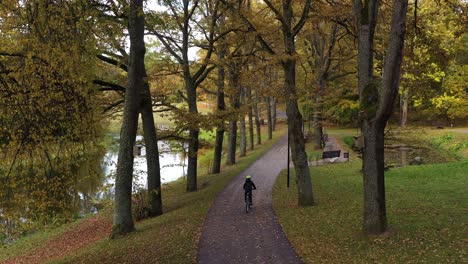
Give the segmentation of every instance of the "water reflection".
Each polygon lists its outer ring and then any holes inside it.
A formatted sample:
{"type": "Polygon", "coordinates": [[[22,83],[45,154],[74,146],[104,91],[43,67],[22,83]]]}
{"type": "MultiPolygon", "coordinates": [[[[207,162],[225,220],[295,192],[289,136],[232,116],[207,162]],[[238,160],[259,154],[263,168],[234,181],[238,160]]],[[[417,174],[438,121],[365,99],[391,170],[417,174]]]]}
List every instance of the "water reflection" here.
{"type": "MultiPolygon", "coordinates": [[[[175,145],[168,141],[159,141],[158,144],[160,155],[159,159],[160,163],[161,179],[161,183],[167,183],[178,179],[185,176],[185,173],[187,161],[184,149],[180,145],[175,145]]],[[[144,145],[141,149],[141,155],[135,156],[134,163],[134,184],[141,188],[147,188],[147,175],[146,152],[144,145]]],[[[110,151],[104,156],[104,174],[109,178],[108,183],[114,184],[114,177],[111,176],[116,174],[116,168],[118,157],[118,152],[110,151]]]]}

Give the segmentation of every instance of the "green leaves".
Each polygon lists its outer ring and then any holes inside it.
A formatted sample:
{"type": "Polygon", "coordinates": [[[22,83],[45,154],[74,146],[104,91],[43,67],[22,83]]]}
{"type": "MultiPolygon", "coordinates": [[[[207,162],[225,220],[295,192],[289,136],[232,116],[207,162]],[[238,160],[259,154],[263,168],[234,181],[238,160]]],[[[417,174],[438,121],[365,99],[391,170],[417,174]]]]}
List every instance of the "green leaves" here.
{"type": "Polygon", "coordinates": [[[31,220],[40,220],[45,223],[52,217],[71,214],[78,191],[89,191],[82,182],[100,181],[99,163],[103,149],[95,143],[101,133],[97,112],[97,101],[91,83],[95,66],[94,54],[95,42],[87,21],[82,18],[90,16],[88,6],[83,2],[64,2],[48,5],[48,1],[25,1],[22,5],[6,2],[0,3],[0,31],[2,35],[0,44],[6,43],[10,45],[0,45],[0,145],[0,166],[4,168],[4,173],[0,174],[0,205],[6,218],[15,223],[21,217],[31,220]]]}

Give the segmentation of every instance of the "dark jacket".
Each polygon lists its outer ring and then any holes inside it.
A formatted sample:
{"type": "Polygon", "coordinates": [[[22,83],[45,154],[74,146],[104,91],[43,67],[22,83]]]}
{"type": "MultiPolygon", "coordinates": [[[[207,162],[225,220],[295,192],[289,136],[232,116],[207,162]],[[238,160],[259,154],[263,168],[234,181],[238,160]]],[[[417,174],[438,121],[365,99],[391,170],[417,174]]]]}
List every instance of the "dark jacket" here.
{"type": "Polygon", "coordinates": [[[245,184],[244,182],[243,189],[247,192],[249,192],[253,190],[251,189],[256,189],[256,187],[253,181],[250,180],[252,179],[246,179],[245,184]]]}

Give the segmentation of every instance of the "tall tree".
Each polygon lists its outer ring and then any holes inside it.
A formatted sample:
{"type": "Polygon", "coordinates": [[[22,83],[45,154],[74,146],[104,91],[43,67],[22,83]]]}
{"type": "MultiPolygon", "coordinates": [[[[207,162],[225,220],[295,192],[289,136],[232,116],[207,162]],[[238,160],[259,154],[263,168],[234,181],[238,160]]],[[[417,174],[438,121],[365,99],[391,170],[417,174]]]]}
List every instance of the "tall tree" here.
{"type": "Polygon", "coordinates": [[[131,205],[133,166],[134,161],[133,150],[135,142],[137,130],[141,96],[140,94],[145,84],[145,76],[144,57],[145,53],[144,34],[144,27],[143,0],[132,0],[130,3],[128,17],[128,30],[130,38],[130,50],[128,72],[128,86],[125,93],[124,111],[120,136],[120,140],[115,187],[115,199],[113,224],[111,238],[126,234],[135,230],[132,216],[131,205]]]}
{"type": "MultiPolygon", "coordinates": [[[[215,174],[220,173],[221,165],[222,154],[224,135],[225,130],[224,113],[222,113],[226,110],[225,99],[225,94],[224,90],[225,84],[225,68],[224,61],[227,51],[226,43],[223,37],[219,39],[218,46],[216,51],[218,62],[217,69],[218,67],[217,92],[216,96],[217,100],[217,106],[216,110],[218,114],[221,114],[219,122],[216,129],[216,134],[214,156],[212,171],[215,174]]],[[[221,14],[219,21],[219,28],[224,29],[225,21],[225,15],[221,14]]]]}
{"type": "Polygon", "coordinates": [[[251,31],[256,33],[256,38],[266,52],[272,55],[281,55],[280,58],[284,73],[284,93],[286,104],[286,111],[288,118],[288,127],[291,137],[292,158],[296,170],[298,199],[298,205],[303,206],[314,205],[311,180],[302,128],[302,116],[298,107],[298,95],[296,91],[296,55],[295,39],[298,34],[306,23],[311,5],[311,0],[306,0],[301,9],[301,16],[297,19],[297,23],[293,24],[293,20],[296,20],[293,10],[293,5],[291,0],[282,0],[282,11],[275,6],[272,1],[264,0],[270,11],[275,15],[275,19],[279,20],[281,31],[283,35],[283,46],[284,50],[279,54],[262,34],[255,24],[249,19],[248,14],[249,13],[226,0],[221,0],[233,10],[237,10],[240,18],[251,31]]]}
{"type": "Polygon", "coordinates": [[[102,128],[100,124],[98,101],[91,82],[96,66],[93,53],[96,42],[92,37],[91,22],[82,18],[91,16],[92,12],[86,2],[76,2],[62,1],[53,5],[47,0],[33,1],[0,1],[0,172],[0,205],[3,217],[15,224],[20,218],[27,218],[28,222],[38,220],[42,223],[47,223],[53,218],[69,217],[74,210],[79,210],[80,199],[79,192],[85,195],[93,188],[89,185],[98,185],[102,179],[97,171],[100,166],[100,159],[105,151],[97,142],[102,139],[102,128]]]}
{"type": "Polygon", "coordinates": [[[259,145],[262,143],[261,136],[261,128],[259,104],[260,104],[259,97],[259,91],[258,87],[254,90],[255,94],[253,100],[253,107],[255,120],[255,124],[257,140],[257,144],[259,145]]]}
{"type": "MultiPolygon", "coordinates": [[[[138,73],[137,78],[142,78],[143,85],[139,85],[139,112],[142,116],[143,131],[146,147],[147,171],[147,188],[149,216],[154,216],[162,214],[162,200],[160,184],[161,180],[160,174],[159,153],[157,142],[157,137],[153,113],[153,105],[160,106],[165,103],[160,102],[156,103],[151,94],[149,83],[144,62],[146,51],[145,44],[142,39],[135,44],[138,48],[137,55],[138,67],[142,67],[142,73],[138,73]],[[139,56],[143,51],[143,59],[139,56]]],[[[101,53],[96,57],[103,62],[110,65],[117,66],[126,73],[128,78],[130,56],[127,53],[118,39],[124,39],[124,27],[129,25],[129,17],[126,13],[129,9],[128,3],[120,3],[117,6],[115,2],[100,2],[99,4],[92,2],[97,8],[98,13],[96,15],[101,21],[98,22],[105,24],[109,23],[113,25],[113,30],[96,33],[101,36],[101,40],[106,42],[99,47],[101,53]],[[119,52],[121,54],[116,54],[111,51],[119,52]]],[[[123,94],[127,89],[125,84],[120,84],[100,79],[98,79],[93,82],[101,86],[100,90],[105,91],[116,91],[123,94]]],[[[145,26],[144,16],[143,18],[143,31],[145,26]]],[[[140,22],[135,25],[141,27],[140,22]]],[[[111,104],[111,108],[117,105],[111,104]]],[[[125,101],[121,99],[119,102],[125,101]]]]}
{"type": "MultiPolygon", "coordinates": [[[[245,87],[246,91],[247,102],[248,112],[249,134],[249,146],[250,150],[254,150],[254,129],[253,106],[253,102],[251,89],[250,85],[245,87]]],[[[248,65],[247,64],[246,69],[248,69],[248,65]]]]}
{"type": "Polygon", "coordinates": [[[240,147],[239,145],[240,153],[240,157],[242,157],[246,156],[247,144],[247,132],[246,128],[245,111],[246,95],[246,90],[245,86],[240,86],[240,102],[243,107],[242,108],[240,114],[240,147]]]}
{"type": "MultiPolygon", "coordinates": [[[[304,135],[302,129],[302,116],[298,107],[296,88],[296,53],[295,38],[301,30],[306,22],[311,5],[311,0],[306,0],[302,9],[301,15],[296,24],[292,24],[295,18],[293,10],[293,5],[291,0],[282,0],[282,12],[274,6],[272,2],[268,0],[264,0],[270,10],[274,13],[281,24],[281,29],[283,36],[284,51],[285,58],[281,60],[284,73],[284,89],[286,105],[286,111],[288,118],[288,127],[290,138],[292,159],[296,171],[298,194],[298,204],[301,206],[313,205],[314,203],[310,173],[308,165],[307,155],[305,149],[304,135]]],[[[264,40],[261,42],[270,53],[276,54],[267,44],[264,40]]]]}
{"type": "Polygon", "coordinates": [[[147,171],[147,190],[149,206],[149,216],[155,216],[163,214],[162,205],[161,182],[159,154],[157,135],[153,113],[153,101],[151,95],[144,63],[142,58],[143,70],[143,78],[144,84],[140,87],[142,90],[140,94],[141,98],[140,112],[142,117],[142,122],[146,149],[147,171]]]}
{"type": "Polygon", "coordinates": [[[226,164],[231,165],[236,164],[237,131],[238,127],[237,123],[239,117],[240,103],[240,95],[241,91],[240,82],[240,66],[239,59],[234,58],[229,64],[228,69],[229,98],[232,114],[229,120],[229,127],[228,142],[227,157],[226,164]]]}
{"type": "Polygon", "coordinates": [[[374,48],[374,37],[380,1],[376,0],[363,1],[354,0],[353,3],[358,31],[358,81],[361,110],[361,128],[364,139],[363,162],[364,196],[364,216],[363,227],[366,232],[376,234],[384,232],[387,227],[386,207],[385,202],[384,167],[384,129],[389,118],[392,113],[393,106],[397,95],[400,78],[400,71],[403,55],[404,40],[406,25],[406,15],[408,0],[394,0],[390,35],[385,57],[381,84],[374,76],[373,52],[374,48]]]}
{"type": "Polygon", "coordinates": [[[216,23],[219,17],[217,1],[185,0],[179,2],[168,0],[162,2],[168,9],[167,13],[160,15],[155,13],[152,18],[153,28],[149,31],[158,38],[166,49],[180,65],[182,69],[186,96],[182,96],[186,101],[188,108],[187,116],[189,137],[188,138],[188,155],[187,178],[187,185],[186,190],[190,192],[197,190],[197,167],[199,143],[200,123],[200,116],[198,112],[197,101],[197,89],[207,76],[216,66],[209,66],[211,56],[214,50],[215,36],[214,37],[216,23]],[[193,70],[193,65],[189,57],[189,48],[191,48],[193,43],[200,43],[200,47],[207,50],[197,69],[193,70]],[[197,28],[206,39],[203,41],[194,39],[194,28],[197,28]],[[207,25],[207,29],[201,26],[198,20],[203,18],[207,25]]]}

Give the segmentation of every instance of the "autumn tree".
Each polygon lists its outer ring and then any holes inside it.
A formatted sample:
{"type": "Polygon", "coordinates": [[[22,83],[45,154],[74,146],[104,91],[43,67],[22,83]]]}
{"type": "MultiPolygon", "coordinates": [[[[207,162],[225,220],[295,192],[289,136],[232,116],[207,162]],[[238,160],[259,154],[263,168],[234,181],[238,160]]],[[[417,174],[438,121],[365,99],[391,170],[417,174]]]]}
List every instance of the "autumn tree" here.
{"type": "Polygon", "coordinates": [[[290,135],[292,160],[296,170],[298,194],[298,204],[302,206],[313,205],[314,203],[310,173],[308,165],[307,155],[305,151],[305,146],[304,137],[302,129],[303,124],[302,117],[298,107],[298,95],[296,92],[296,50],[295,39],[297,35],[301,30],[306,22],[311,5],[311,1],[307,0],[300,9],[300,18],[294,17],[294,8],[291,0],[282,0],[281,10],[272,1],[264,0],[269,9],[279,21],[281,30],[283,37],[283,51],[278,49],[274,50],[256,28],[252,22],[240,11],[240,15],[251,30],[257,32],[257,39],[268,53],[275,55],[281,55],[281,63],[284,73],[284,92],[286,104],[286,111],[288,118],[288,127],[290,135]],[[297,22],[293,23],[295,18],[297,22]]]}
{"type": "Polygon", "coordinates": [[[80,199],[79,192],[93,191],[83,183],[96,186],[101,183],[100,162],[104,150],[100,142],[102,137],[96,93],[92,83],[93,72],[96,68],[93,52],[95,43],[90,26],[93,22],[87,19],[92,15],[90,7],[80,1],[55,3],[45,1],[0,1],[0,169],[0,205],[3,217],[15,221],[21,217],[34,221],[48,222],[52,217],[60,220],[62,216],[69,217],[79,204],[80,199]]]}
{"type": "Polygon", "coordinates": [[[403,57],[403,51],[406,23],[407,0],[395,0],[393,6],[391,30],[384,60],[383,73],[381,81],[374,76],[374,38],[380,1],[376,0],[365,1],[355,0],[353,3],[358,33],[358,79],[361,113],[361,129],[364,139],[363,162],[364,196],[364,218],[363,227],[366,232],[379,234],[385,231],[387,227],[386,207],[385,202],[384,167],[384,129],[393,109],[394,102],[398,92],[401,65],[403,57]]]}
{"type": "Polygon", "coordinates": [[[197,99],[198,88],[215,66],[210,64],[210,60],[214,50],[215,36],[215,26],[219,17],[218,8],[218,2],[206,2],[199,0],[185,0],[180,2],[168,0],[161,3],[168,9],[159,14],[153,13],[151,19],[152,26],[149,30],[163,45],[167,51],[180,65],[182,69],[185,88],[185,95],[182,95],[188,106],[186,117],[189,132],[188,141],[187,191],[197,191],[197,167],[201,118],[198,112],[197,99]],[[200,63],[195,66],[189,57],[189,48],[194,47],[194,43],[205,50],[204,58],[200,59],[200,63]],[[196,39],[194,35],[197,31],[206,39],[203,41],[196,39]],[[200,24],[198,20],[203,20],[204,25],[200,24]]]}
{"type": "Polygon", "coordinates": [[[344,2],[336,3],[338,2],[330,1],[326,3],[317,3],[313,15],[312,22],[306,25],[300,36],[304,43],[302,50],[308,67],[303,66],[304,70],[308,70],[311,72],[306,74],[313,82],[312,87],[306,87],[307,94],[306,111],[310,122],[312,112],[315,141],[316,146],[322,146],[321,141],[323,133],[323,121],[325,118],[325,112],[324,105],[327,101],[326,95],[332,93],[329,89],[337,89],[336,85],[332,85],[336,87],[327,88],[330,83],[335,84],[343,78],[356,72],[350,66],[350,62],[354,62],[356,56],[354,50],[350,49],[354,46],[352,37],[347,26],[349,17],[353,14],[347,10],[350,9],[350,5],[344,2]]]}
{"type": "Polygon", "coordinates": [[[133,10],[131,15],[129,11],[130,7],[126,2],[103,1],[92,1],[91,4],[95,11],[94,16],[97,24],[94,32],[100,41],[97,50],[97,58],[105,64],[113,66],[104,68],[103,73],[116,72],[114,76],[107,74],[100,76],[96,75],[94,82],[103,93],[101,97],[107,96],[112,92],[117,92],[117,98],[111,97],[110,105],[104,111],[116,109],[119,105],[124,104],[124,118],[122,126],[115,190],[116,205],[114,209],[114,225],[111,237],[122,235],[133,230],[133,221],[131,213],[131,207],[133,172],[133,146],[135,142],[136,129],[133,133],[135,104],[137,109],[136,118],[136,127],[138,127],[138,117],[141,113],[143,128],[143,132],[146,148],[147,172],[147,207],[149,216],[156,216],[162,214],[161,180],[160,176],[159,155],[153,112],[158,111],[153,109],[154,104],[144,63],[146,47],[143,38],[143,34],[145,26],[143,13],[135,17],[136,13],[142,12],[142,3],[133,3],[138,11],[133,10]],[[125,45],[128,36],[124,33],[127,28],[130,35],[130,54],[126,52],[125,45]],[[131,85],[137,90],[135,94],[128,98],[131,85]],[[126,154],[122,158],[122,151],[126,154]],[[120,228],[123,224],[124,228],[120,228]]]}
{"type": "Polygon", "coordinates": [[[467,97],[463,87],[467,80],[465,66],[467,61],[466,36],[466,14],[464,17],[462,10],[466,4],[459,1],[440,2],[430,1],[419,2],[415,5],[410,5],[408,19],[407,48],[405,52],[405,60],[402,67],[404,72],[400,92],[400,125],[405,128],[409,119],[409,112],[413,111],[413,120],[427,120],[431,119],[450,120],[466,117],[467,97]]]}
{"type": "MultiPolygon", "coordinates": [[[[223,145],[224,138],[225,126],[224,116],[226,108],[225,97],[225,58],[227,54],[227,44],[225,38],[221,37],[218,42],[216,47],[217,63],[217,75],[216,108],[215,112],[218,116],[217,121],[215,145],[213,161],[212,173],[216,174],[221,172],[221,164],[223,145]]],[[[216,36],[222,35],[225,30],[225,15],[221,13],[218,26],[219,30],[216,32],[216,36]]]]}

